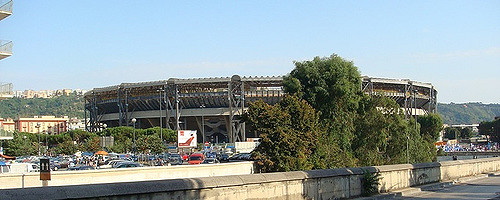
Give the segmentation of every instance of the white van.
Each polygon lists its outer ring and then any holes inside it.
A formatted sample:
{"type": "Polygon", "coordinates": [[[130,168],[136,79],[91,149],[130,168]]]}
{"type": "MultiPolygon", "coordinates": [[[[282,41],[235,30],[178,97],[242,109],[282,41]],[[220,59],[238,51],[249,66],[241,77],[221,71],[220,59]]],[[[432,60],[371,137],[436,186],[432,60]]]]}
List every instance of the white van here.
{"type": "Polygon", "coordinates": [[[9,165],[10,167],[10,173],[18,173],[35,172],[39,172],[39,167],[37,164],[31,163],[13,163],[9,165]]]}

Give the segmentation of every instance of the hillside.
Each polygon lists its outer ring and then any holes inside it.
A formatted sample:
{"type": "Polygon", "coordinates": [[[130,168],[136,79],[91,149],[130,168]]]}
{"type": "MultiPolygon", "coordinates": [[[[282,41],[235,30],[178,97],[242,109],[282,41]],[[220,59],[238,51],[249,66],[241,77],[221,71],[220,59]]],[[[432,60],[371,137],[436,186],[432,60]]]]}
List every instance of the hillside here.
{"type": "MultiPolygon", "coordinates": [[[[68,96],[62,96],[44,99],[40,98],[27,99],[17,98],[7,99],[0,102],[0,118],[8,118],[27,117],[40,116],[44,115],[76,117],[80,119],[84,119],[84,100],[82,96],[74,95],[70,95],[68,96]]],[[[438,113],[442,116],[444,124],[468,124],[479,123],[483,121],[492,121],[495,116],[500,116],[500,104],[467,103],[459,104],[452,103],[448,104],[438,103],[438,113]]]]}
{"type": "Polygon", "coordinates": [[[500,104],[492,104],[472,103],[468,103],[458,104],[452,103],[448,104],[438,103],[438,113],[442,116],[444,124],[470,124],[479,123],[485,121],[492,121],[495,116],[500,116],[500,104]]]}
{"type": "Polygon", "coordinates": [[[74,95],[70,95],[68,96],[60,96],[52,98],[33,98],[29,99],[17,98],[8,99],[0,101],[0,118],[9,118],[28,117],[48,115],[53,116],[59,117],[61,116],[76,117],[80,119],[84,119],[84,100],[82,96],[74,95]]]}

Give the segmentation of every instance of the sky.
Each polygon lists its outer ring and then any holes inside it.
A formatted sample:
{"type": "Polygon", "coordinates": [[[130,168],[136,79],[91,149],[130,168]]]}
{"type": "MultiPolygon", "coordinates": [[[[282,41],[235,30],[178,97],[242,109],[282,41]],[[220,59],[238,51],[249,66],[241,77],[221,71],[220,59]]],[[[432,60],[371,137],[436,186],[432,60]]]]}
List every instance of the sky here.
{"type": "Polygon", "coordinates": [[[286,75],[294,69],[294,61],[310,60],[317,56],[326,57],[335,54],[354,62],[361,74],[381,78],[408,79],[432,84],[438,91],[438,102],[449,103],[481,102],[486,103],[500,103],[500,0],[471,1],[292,1],[173,1],[159,0],[137,1],[82,1],[52,0],[46,1],[14,0],[13,15],[0,22],[0,39],[14,41],[13,56],[0,60],[0,82],[14,83],[14,90],[89,89],[109,86],[127,82],[138,82],[164,80],[174,78],[228,77],[235,74],[242,76],[273,76],[286,75]]]}

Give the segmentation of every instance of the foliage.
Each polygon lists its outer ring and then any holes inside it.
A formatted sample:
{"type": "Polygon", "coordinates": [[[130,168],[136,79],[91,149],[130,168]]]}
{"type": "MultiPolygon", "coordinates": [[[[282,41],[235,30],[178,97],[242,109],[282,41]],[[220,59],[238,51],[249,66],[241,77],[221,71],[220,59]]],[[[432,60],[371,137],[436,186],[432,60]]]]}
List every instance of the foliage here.
{"type": "Polygon", "coordinates": [[[459,128],[455,127],[446,127],[444,130],[444,137],[448,139],[458,139],[459,135],[460,137],[460,132],[459,128]]]}
{"type": "Polygon", "coordinates": [[[351,143],[354,136],[354,122],[359,102],[362,96],[361,87],[361,77],[359,72],[352,62],[346,60],[335,54],[325,58],[316,57],[311,61],[295,62],[295,68],[284,80],[284,86],[285,92],[299,97],[305,100],[315,109],[320,113],[321,122],[327,129],[327,135],[323,138],[322,147],[319,148],[327,160],[328,167],[336,167],[349,166],[354,164],[355,160],[352,154],[351,143]]]}
{"type": "Polygon", "coordinates": [[[63,142],[58,144],[55,148],[53,148],[54,153],[57,154],[71,155],[77,152],[78,150],[78,146],[73,143],[73,141],[67,140],[68,141],[63,141],[63,142]]]}
{"type": "Polygon", "coordinates": [[[322,164],[316,163],[322,161],[316,156],[317,150],[318,140],[324,132],[320,129],[319,116],[311,106],[295,97],[291,96],[286,96],[277,104],[273,106],[267,104],[262,101],[258,101],[250,105],[248,112],[244,115],[244,119],[250,126],[255,131],[261,135],[262,139],[260,145],[253,151],[253,157],[257,160],[256,164],[261,172],[291,171],[296,170],[308,170],[317,168],[322,164]]]}
{"type": "Polygon", "coordinates": [[[500,116],[500,104],[494,104],[472,103],[457,104],[453,103],[447,104],[442,103],[438,103],[438,111],[440,115],[441,115],[443,119],[443,123],[448,124],[474,124],[479,123],[483,121],[489,121],[493,119],[497,116],[500,116]]]}
{"type": "Polygon", "coordinates": [[[353,142],[353,148],[354,154],[358,160],[358,165],[364,166],[383,165],[405,163],[409,161],[413,163],[418,162],[428,162],[434,160],[435,154],[432,147],[433,142],[425,140],[423,136],[419,134],[418,127],[414,126],[414,119],[406,120],[400,107],[395,101],[385,97],[373,97],[365,96],[360,103],[359,116],[356,122],[356,137],[353,142]]]}
{"type": "Polygon", "coordinates": [[[492,121],[489,121],[481,122],[479,126],[479,133],[484,135],[488,135],[491,141],[496,142],[500,142],[500,118],[497,119],[492,121]]]}
{"type": "Polygon", "coordinates": [[[37,154],[38,150],[37,141],[38,143],[38,139],[35,134],[28,133],[24,133],[14,132],[13,137],[15,137],[11,140],[6,140],[4,143],[5,153],[6,155],[15,156],[29,155],[33,155],[37,154]]]}
{"type": "Polygon", "coordinates": [[[80,119],[84,119],[84,100],[82,96],[73,94],[66,96],[64,95],[51,98],[32,98],[28,99],[20,98],[15,98],[7,99],[0,101],[0,116],[5,118],[29,117],[46,115],[55,116],[63,116],[76,117],[80,119]]]}
{"type": "Polygon", "coordinates": [[[138,138],[137,143],[136,142],[138,152],[145,153],[151,153],[158,154],[163,152],[167,149],[166,148],[162,143],[160,138],[159,135],[153,134],[155,135],[143,135],[138,138]]]}
{"type": "MultiPolygon", "coordinates": [[[[88,132],[81,130],[73,130],[59,134],[53,135],[42,135],[41,141],[43,146],[46,138],[49,146],[49,153],[56,154],[64,154],[68,155],[76,153],[78,151],[96,152],[102,149],[100,145],[100,136],[114,136],[115,145],[106,150],[108,150],[119,153],[132,152],[133,142],[133,135],[134,129],[130,127],[117,127],[115,128],[109,128],[97,134],[88,132]]],[[[20,156],[23,155],[38,155],[38,134],[14,132],[14,140],[7,140],[4,144],[6,155],[20,156]]],[[[143,152],[162,153],[165,149],[165,148],[160,139],[160,130],[159,126],[154,128],[144,129],[135,129],[138,149],[139,149],[143,152]]],[[[171,143],[177,141],[177,135],[175,131],[167,129],[163,129],[163,137],[165,143],[171,143]]]]}
{"type": "Polygon", "coordinates": [[[468,138],[472,137],[473,133],[472,128],[468,127],[465,127],[461,129],[460,132],[460,138],[463,139],[470,139],[468,138]]]}
{"type": "Polygon", "coordinates": [[[80,150],[86,152],[96,152],[102,149],[100,145],[100,140],[98,136],[96,136],[92,137],[86,138],[84,143],[80,146],[80,150]]]}
{"type": "Polygon", "coordinates": [[[381,180],[380,173],[378,172],[372,173],[367,170],[363,169],[363,175],[361,183],[362,183],[362,196],[370,196],[378,193],[378,187],[380,184],[380,178],[381,180]]]}
{"type": "Polygon", "coordinates": [[[423,116],[419,116],[417,120],[421,127],[420,129],[420,133],[425,140],[429,142],[433,143],[437,141],[443,128],[443,123],[441,117],[437,114],[431,113],[423,116]]]}

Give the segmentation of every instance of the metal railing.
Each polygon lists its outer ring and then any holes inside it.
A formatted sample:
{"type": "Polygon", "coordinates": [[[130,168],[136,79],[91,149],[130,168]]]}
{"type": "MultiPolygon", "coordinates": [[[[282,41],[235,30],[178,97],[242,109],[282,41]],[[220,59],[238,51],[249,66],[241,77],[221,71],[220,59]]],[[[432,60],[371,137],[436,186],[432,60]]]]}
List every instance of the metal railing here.
{"type": "Polygon", "coordinates": [[[0,11],[11,13],[12,13],[13,1],[14,0],[11,0],[7,2],[0,0],[0,11]]]}
{"type": "Polygon", "coordinates": [[[12,41],[6,41],[0,40],[0,53],[12,54],[12,49],[13,45],[12,41]]]}

